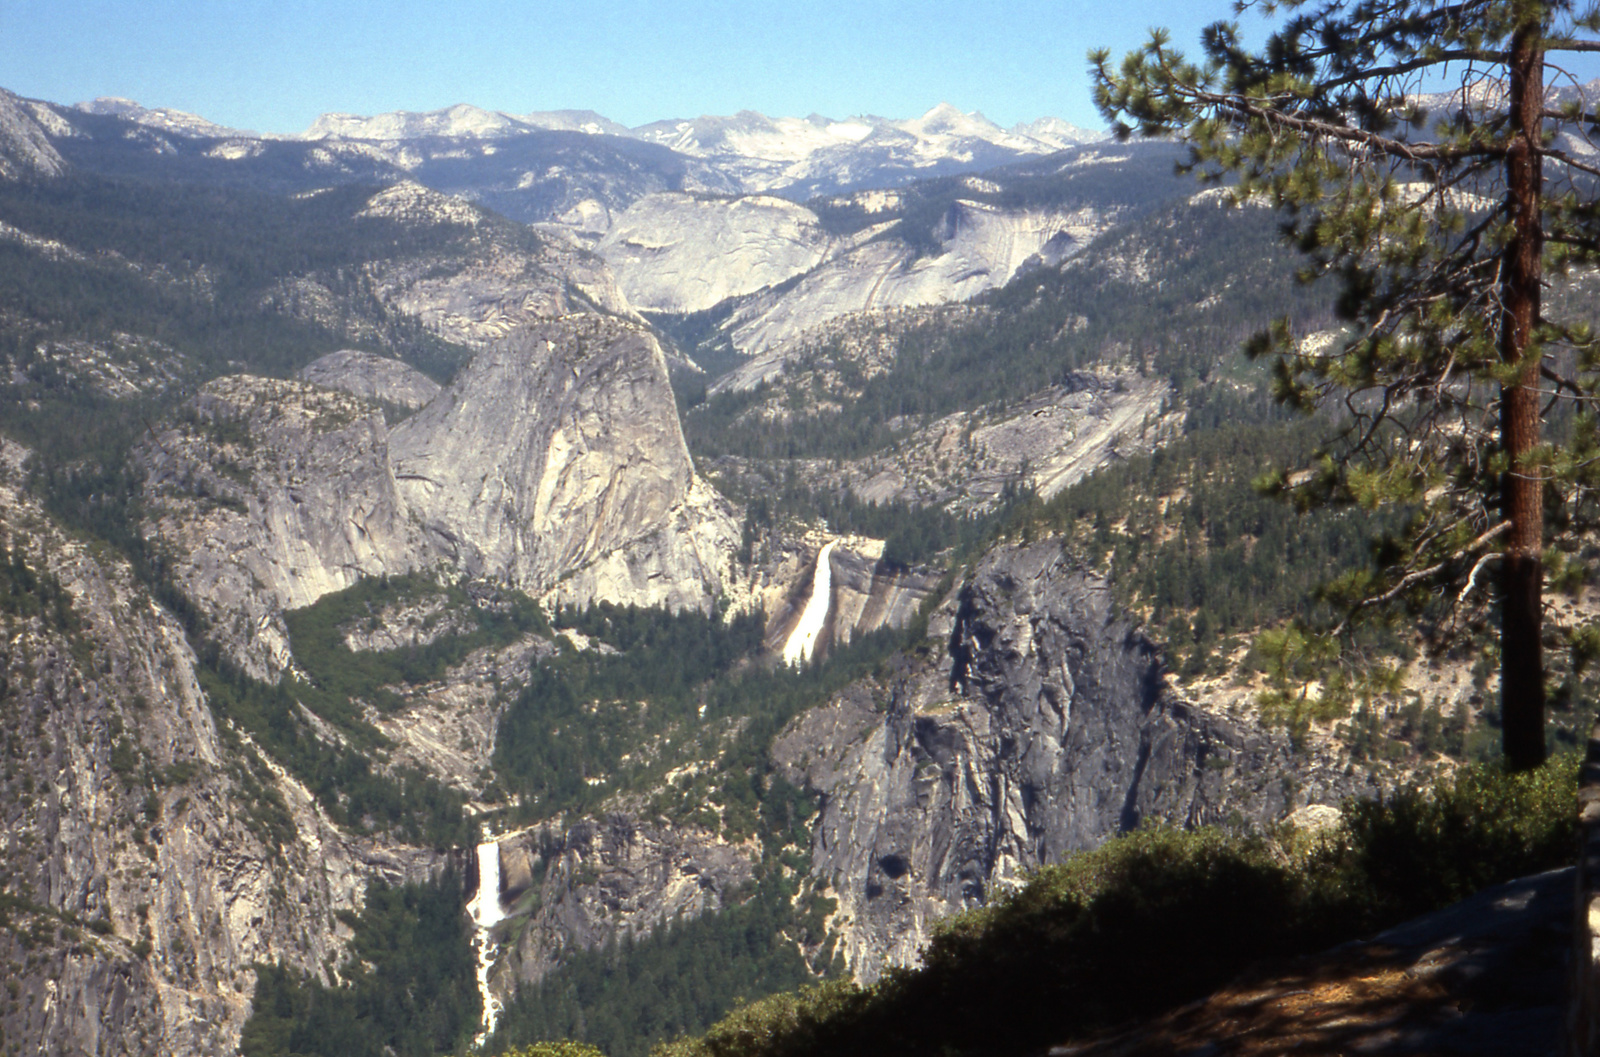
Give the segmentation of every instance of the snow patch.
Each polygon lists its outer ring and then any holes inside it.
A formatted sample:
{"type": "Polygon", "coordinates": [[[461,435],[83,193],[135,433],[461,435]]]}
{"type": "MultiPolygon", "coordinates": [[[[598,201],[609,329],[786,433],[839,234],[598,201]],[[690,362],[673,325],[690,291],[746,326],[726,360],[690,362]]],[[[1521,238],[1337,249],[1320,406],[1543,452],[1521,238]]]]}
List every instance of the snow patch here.
{"type": "Polygon", "coordinates": [[[235,161],[260,156],[266,148],[260,140],[228,140],[216,145],[206,152],[207,157],[215,159],[235,161]]]}

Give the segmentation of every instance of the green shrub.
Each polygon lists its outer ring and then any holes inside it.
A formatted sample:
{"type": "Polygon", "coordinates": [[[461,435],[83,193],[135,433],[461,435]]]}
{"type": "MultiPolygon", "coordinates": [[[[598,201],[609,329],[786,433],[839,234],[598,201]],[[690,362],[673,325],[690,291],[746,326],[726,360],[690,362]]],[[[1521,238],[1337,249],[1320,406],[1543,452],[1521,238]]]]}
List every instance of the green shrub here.
{"type": "Polygon", "coordinates": [[[1537,771],[1510,775],[1492,764],[1466,767],[1427,790],[1407,788],[1382,799],[1348,802],[1341,839],[1324,846],[1305,867],[1308,875],[1338,887],[1329,897],[1330,905],[1344,907],[1352,923],[1373,929],[1446,905],[1488,886],[1529,872],[1569,864],[1576,848],[1576,764],[1573,756],[1561,756],[1537,771]]]}
{"type": "Polygon", "coordinates": [[[806,1051],[822,1026],[850,1020],[859,1014],[872,993],[845,979],[835,979],[806,987],[794,992],[778,994],[736,1008],[699,1038],[684,1038],[657,1046],[652,1052],[652,1057],[756,1057],[773,1052],[773,1045],[781,1042],[784,1052],[806,1051]]]}
{"type": "Polygon", "coordinates": [[[530,1045],[504,1051],[497,1057],[606,1057],[601,1051],[592,1046],[570,1040],[543,1041],[530,1045]]]}
{"type": "Polygon", "coordinates": [[[1317,838],[1290,833],[1239,836],[1214,829],[1145,828],[1035,873],[1021,889],[941,923],[918,969],[894,971],[869,988],[837,982],[741,1007],[701,1036],[657,1048],[654,1057],[790,1057],[825,1052],[838,1057],[895,1052],[1015,1053],[1160,1012],[1213,990],[1259,959],[1312,951],[1430,911],[1494,883],[1569,863],[1575,846],[1576,762],[1567,756],[1532,774],[1510,775],[1491,767],[1470,767],[1426,790],[1406,789],[1380,800],[1348,803],[1342,826],[1317,838]]]}

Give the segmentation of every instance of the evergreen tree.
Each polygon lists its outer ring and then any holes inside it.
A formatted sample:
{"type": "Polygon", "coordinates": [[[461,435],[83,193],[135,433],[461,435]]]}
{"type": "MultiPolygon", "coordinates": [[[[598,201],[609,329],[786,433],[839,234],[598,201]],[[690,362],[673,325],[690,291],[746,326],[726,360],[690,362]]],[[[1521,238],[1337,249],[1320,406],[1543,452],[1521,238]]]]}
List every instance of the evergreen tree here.
{"type": "Polygon", "coordinates": [[[1259,52],[1245,47],[1238,24],[1220,22],[1204,30],[1200,63],[1172,49],[1163,30],[1114,68],[1105,50],[1090,53],[1099,107],[1121,134],[1180,135],[1191,145],[1190,167],[1215,180],[1231,179],[1235,200],[1260,199],[1286,212],[1285,232],[1308,256],[1302,277],[1337,276],[1345,328],[1333,342],[1309,341],[1281,322],[1249,343],[1250,353],[1275,357],[1278,398],[1301,409],[1336,408],[1341,427],[1317,460],[1297,472],[1275,474],[1274,487],[1304,506],[1343,503],[1403,509],[1403,527],[1377,541],[1377,564],[1328,585],[1346,615],[1334,632],[1363,610],[1411,613],[1439,644],[1498,615],[1504,752],[1512,768],[1536,766],[1545,753],[1542,595],[1546,573],[1560,573],[1590,525],[1600,454],[1593,415],[1600,351],[1584,318],[1558,312],[1545,284],[1600,257],[1600,211],[1589,139],[1600,129],[1593,106],[1551,58],[1561,52],[1600,51],[1600,13],[1558,0],[1474,0],[1444,5],[1408,0],[1270,0],[1239,5],[1286,17],[1259,52]]]}

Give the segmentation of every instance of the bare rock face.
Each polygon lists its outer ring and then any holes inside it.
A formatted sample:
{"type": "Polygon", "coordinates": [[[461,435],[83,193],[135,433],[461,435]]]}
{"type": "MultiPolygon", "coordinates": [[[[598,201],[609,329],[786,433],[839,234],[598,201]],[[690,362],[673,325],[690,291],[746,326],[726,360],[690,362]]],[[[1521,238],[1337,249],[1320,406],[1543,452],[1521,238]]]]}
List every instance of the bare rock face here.
{"type": "Polygon", "coordinates": [[[366,718],[394,743],[390,763],[414,765],[440,781],[475,798],[481,796],[492,771],[497,726],[508,700],[500,687],[526,684],[531,664],[555,651],[554,644],[537,636],[529,636],[499,650],[485,648],[474,651],[440,681],[409,690],[403,708],[389,712],[369,711],[366,718]]]}
{"type": "Polygon", "coordinates": [[[422,881],[444,864],[435,853],[349,839],[328,821],[305,790],[208,709],[182,627],[155,604],[125,566],[58,528],[20,486],[17,447],[0,444],[0,534],[14,559],[61,586],[65,604],[0,611],[8,646],[0,666],[6,689],[0,700],[0,864],[7,893],[25,901],[9,905],[0,935],[0,972],[14,989],[0,1007],[0,1030],[43,1053],[160,1055],[235,1052],[255,984],[254,963],[280,961],[319,975],[342,958],[348,931],[334,923],[334,912],[359,907],[369,878],[422,881]]]}
{"type": "Polygon", "coordinates": [[[404,573],[431,563],[433,553],[400,499],[388,461],[388,435],[381,412],[369,402],[305,383],[237,375],[209,382],[190,404],[186,414],[154,436],[141,452],[151,503],[145,530],[177,557],[177,583],[213,622],[218,635],[250,675],[272,679],[291,663],[281,611],[305,606],[366,576],[404,573]]]}
{"type": "Polygon", "coordinates": [[[709,392],[745,391],[782,376],[797,377],[805,371],[827,371],[848,365],[851,373],[865,380],[889,372],[895,364],[902,336],[907,330],[941,320],[956,324],[971,318],[984,310],[963,303],[912,308],[896,307],[845,313],[804,330],[799,339],[753,355],[710,385],[709,392]]]}
{"type": "Polygon", "coordinates": [[[751,880],[760,852],[755,843],[731,844],[704,828],[645,821],[627,813],[619,812],[564,828],[548,825],[501,840],[503,899],[514,915],[509,922],[511,945],[495,967],[494,988],[508,994],[519,981],[537,982],[556,967],[565,951],[594,949],[623,936],[642,938],[671,921],[722,909],[724,898],[751,880]]]}
{"type": "Polygon", "coordinates": [[[584,606],[600,600],[654,607],[708,609],[723,595],[742,608],[747,594],[733,581],[734,555],[739,541],[739,528],[731,504],[700,478],[693,477],[681,501],[674,505],[654,532],[602,553],[596,560],[562,575],[545,596],[551,604],[584,606]]]}
{"type": "Polygon", "coordinates": [[[376,270],[375,283],[379,297],[396,310],[421,322],[424,327],[449,341],[472,347],[481,347],[505,337],[521,326],[549,317],[582,310],[584,304],[572,296],[575,288],[557,273],[545,269],[537,257],[492,246],[475,259],[424,257],[387,263],[376,270]]]}
{"type": "MultiPolygon", "coordinates": [[[[781,288],[761,293],[739,304],[722,328],[735,348],[766,363],[783,360],[804,344],[809,332],[850,313],[966,301],[987,290],[998,287],[1032,267],[1058,265],[1110,226],[1113,218],[1088,208],[1068,211],[1010,209],[979,201],[957,200],[926,235],[938,251],[926,254],[900,238],[872,238],[877,229],[869,228],[820,265],[781,288]]],[[[724,387],[744,387],[754,384],[747,372],[725,383],[724,387]]],[[[625,285],[629,281],[627,267],[614,261],[625,285]]]]}
{"type": "Polygon", "coordinates": [[[957,199],[924,237],[938,249],[928,254],[887,233],[893,218],[843,237],[829,234],[816,214],[805,207],[770,198],[700,199],[684,194],[659,194],[639,199],[619,218],[597,247],[632,303],[642,309],[678,313],[702,311],[731,298],[745,297],[722,327],[732,345],[764,366],[723,381],[719,388],[744,388],[754,384],[751,374],[770,375],[818,328],[851,313],[964,301],[1005,282],[1031,267],[1058,265],[1109,226],[1111,218],[1092,209],[1050,210],[1007,208],[976,200],[957,199]]]}
{"type": "MultiPolygon", "coordinates": [[[[475,349],[500,339],[521,326],[550,317],[595,310],[637,319],[603,259],[580,246],[569,234],[559,231],[539,235],[462,198],[437,192],[412,181],[402,181],[374,194],[355,217],[398,221],[417,235],[417,245],[362,265],[362,283],[385,309],[412,319],[445,340],[475,349]]],[[[262,307],[343,331],[362,343],[382,343],[387,329],[382,318],[352,310],[348,295],[337,292],[349,279],[314,272],[281,278],[262,298],[262,307]]]]}
{"type": "Polygon", "coordinates": [[[403,408],[418,409],[433,399],[442,390],[438,383],[402,361],[357,350],[340,350],[326,355],[301,369],[297,377],[319,386],[342,391],[358,397],[386,402],[403,408]]]}
{"type": "Polygon", "coordinates": [[[663,193],[642,197],[617,218],[596,249],[616,273],[630,301],[641,309],[678,313],[703,311],[731,297],[753,293],[810,270],[835,252],[837,240],[829,236],[814,213],[802,206],[778,198],[756,196],[734,199],[706,199],[680,193],[663,193]]]}
{"type": "Polygon", "coordinates": [[[938,586],[941,574],[934,570],[910,568],[882,560],[881,555],[836,548],[830,555],[831,573],[830,583],[832,598],[824,631],[825,641],[848,644],[854,637],[888,627],[899,628],[907,625],[938,586]]]}
{"type": "Polygon", "coordinates": [[[377,263],[370,268],[378,298],[446,339],[475,348],[503,338],[517,328],[550,317],[584,311],[592,305],[612,314],[634,315],[604,261],[563,236],[538,237],[463,200],[406,181],[378,193],[361,214],[402,220],[411,224],[471,231],[467,246],[377,263]]]}
{"type": "Polygon", "coordinates": [[[390,442],[396,477],[407,505],[421,520],[432,542],[471,575],[505,579],[535,594],[555,591],[565,601],[607,600],[706,608],[720,590],[739,535],[730,510],[696,479],[681,433],[660,347],[648,331],[614,319],[585,315],[520,328],[511,338],[479,354],[450,389],[421,412],[396,426],[390,442]]]}
{"type": "MultiPolygon", "coordinates": [[[[956,412],[901,433],[893,447],[850,460],[795,460],[793,474],[817,490],[847,488],[864,502],[943,506],[956,511],[993,510],[1023,479],[1047,499],[1112,462],[1156,449],[1181,431],[1184,414],[1167,381],[1133,373],[1080,372],[1011,406],[956,412]]],[[[714,462],[712,472],[744,480],[748,489],[763,470],[759,462],[725,455],[714,462]]],[[[747,422],[778,421],[792,413],[782,405],[787,388],[777,388],[769,399],[745,412],[747,422]]],[[[801,387],[831,371],[827,364],[810,366],[789,378],[801,387]]]]}
{"type": "Polygon", "coordinates": [[[1013,214],[965,201],[940,235],[943,253],[922,256],[898,239],[868,242],[833,259],[797,281],[793,289],[764,294],[739,307],[725,326],[734,346],[751,355],[772,355],[798,343],[807,331],[844,314],[875,309],[962,301],[1009,281],[1028,260],[1047,254],[1057,262],[1079,246],[1067,233],[1068,220],[1048,214],[1013,214]]]}
{"type": "Polygon", "coordinates": [[[1057,542],[991,551],[966,586],[945,604],[936,623],[949,635],[944,654],[886,681],[857,684],[828,706],[801,717],[775,744],[774,759],[789,777],[824,794],[824,806],[813,833],[812,873],[829,881],[838,896],[842,950],[859,980],[873,980],[889,965],[913,965],[935,919],[984,901],[992,891],[1019,883],[1025,872],[1134,828],[1147,818],[1192,825],[1222,822],[1235,813],[1246,820],[1273,821],[1295,806],[1282,777],[1292,773],[1306,802],[1335,802],[1357,791],[1341,769],[1289,756],[1286,741],[1178,701],[1165,686],[1155,647],[1113,611],[1107,586],[1064,560],[1057,542]]]}
{"type": "Polygon", "coordinates": [[[1182,429],[1182,417],[1167,380],[1124,375],[1094,374],[1083,372],[998,413],[983,409],[953,413],[905,436],[894,452],[873,454],[845,464],[840,475],[859,498],[869,502],[893,501],[947,505],[957,510],[992,508],[1024,472],[1041,497],[1048,499],[1109,463],[1155,449],[1182,429]]]}

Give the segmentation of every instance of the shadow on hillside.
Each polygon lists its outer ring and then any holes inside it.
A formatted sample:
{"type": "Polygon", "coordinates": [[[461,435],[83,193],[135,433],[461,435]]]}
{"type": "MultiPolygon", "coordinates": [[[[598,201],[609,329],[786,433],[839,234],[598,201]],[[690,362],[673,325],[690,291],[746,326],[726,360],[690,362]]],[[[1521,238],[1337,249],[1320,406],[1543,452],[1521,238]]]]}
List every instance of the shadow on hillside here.
{"type": "Polygon", "coordinates": [[[1339,1054],[1536,1055],[1556,1052],[1565,994],[1574,891],[1571,868],[1508,882],[1360,943],[1347,944],[1322,954],[1263,966],[1207,999],[1179,1009],[1137,1029],[1090,1041],[1052,1047],[1050,1057],[1131,1057],[1154,1054],[1226,1057],[1275,1054],[1339,1054]]]}

